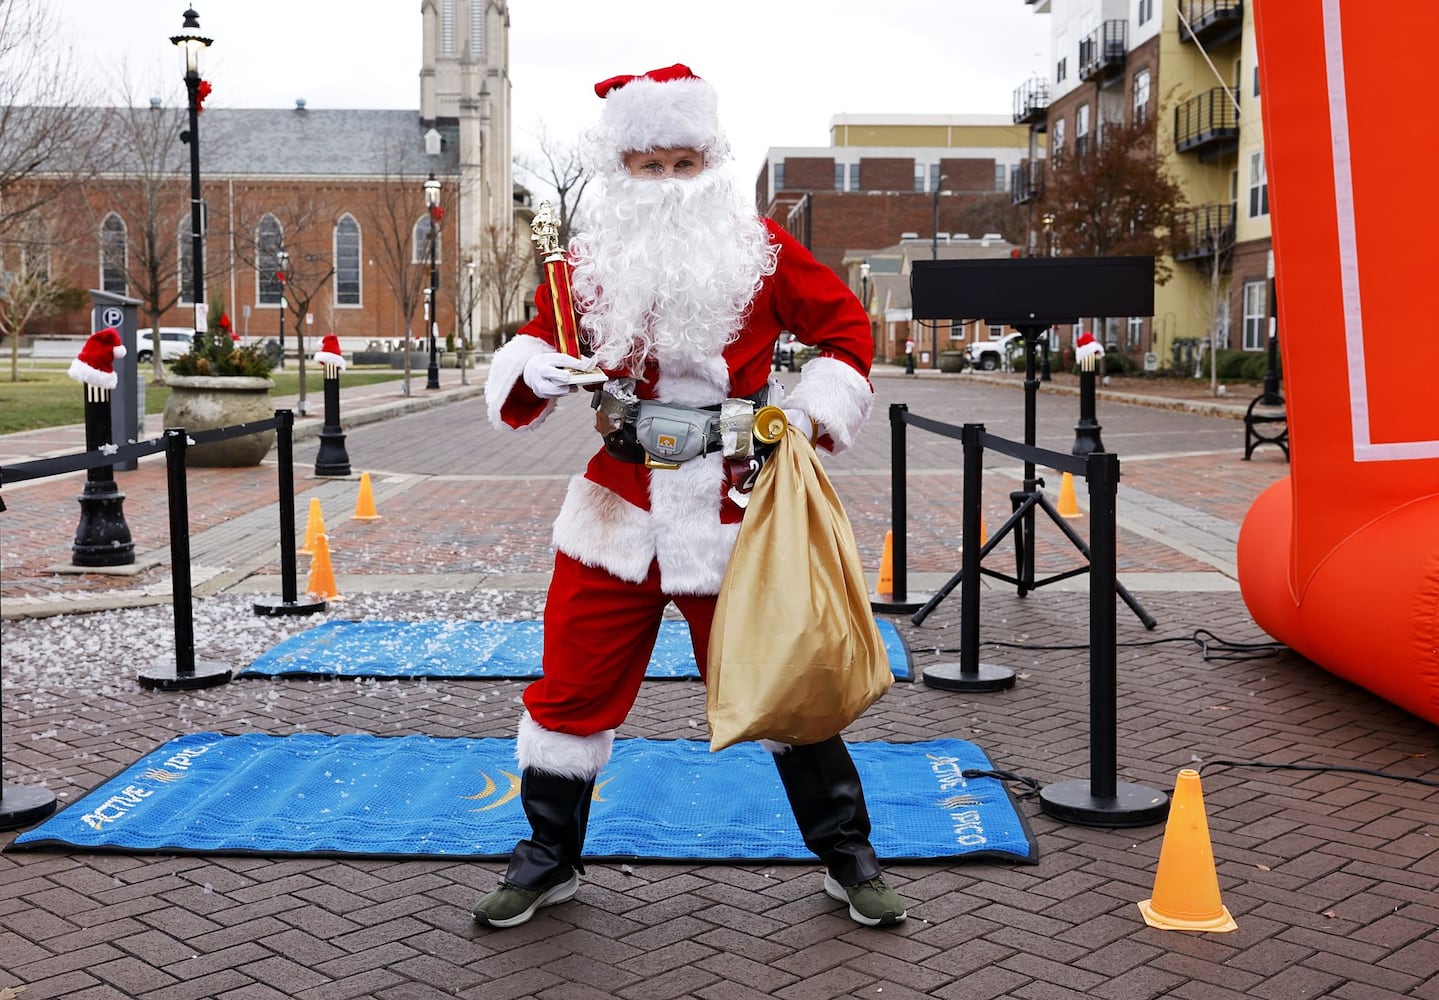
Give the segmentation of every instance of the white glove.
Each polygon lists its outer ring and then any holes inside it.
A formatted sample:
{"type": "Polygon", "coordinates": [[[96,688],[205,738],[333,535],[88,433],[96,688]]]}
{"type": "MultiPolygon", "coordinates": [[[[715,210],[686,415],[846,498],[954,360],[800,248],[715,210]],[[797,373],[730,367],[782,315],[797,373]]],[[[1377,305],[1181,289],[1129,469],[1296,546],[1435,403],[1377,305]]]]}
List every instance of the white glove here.
{"type": "Polygon", "coordinates": [[[569,382],[571,370],[587,368],[586,363],[580,359],[561,353],[546,353],[533,356],[526,361],[523,373],[524,382],[538,397],[546,399],[557,398],[568,394],[573,388],[569,382]]]}
{"type": "Polygon", "coordinates": [[[794,427],[808,441],[812,443],[815,439],[815,430],[813,422],[806,412],[796,409],[784,409],[784,414],[790,426],[794,427]]]}

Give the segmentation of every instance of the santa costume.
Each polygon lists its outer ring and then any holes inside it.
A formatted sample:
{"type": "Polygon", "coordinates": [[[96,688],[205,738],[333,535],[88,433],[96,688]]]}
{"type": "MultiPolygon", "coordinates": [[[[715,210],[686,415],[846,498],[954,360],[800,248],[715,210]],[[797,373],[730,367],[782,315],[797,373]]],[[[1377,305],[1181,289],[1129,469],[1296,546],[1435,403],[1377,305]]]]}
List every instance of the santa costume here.
{"type": "MultiPolygon", "coordinates": [[[[731,398],[778,405],[825,450],[838,453],[853,443],[871,408],[874,391],[868,380],[872,343],[868,318],[854,294],[787,232],[747,207],[718,167],[729,159],[713,88],[681,64],[637,76],[611,77],[595,87],[605,102],[601,122],[588,137],[587,155],[603,188],[592,211],[593,231],[575,239],[568,250],[581,334],[595,364],[641,399],[694,408],[714,408],[731,398]],[[680,149],[700,151],[704,167],[694,175],[654,179],[631,176],[625,154],[680,149]],[[791,393],[769,380],[774,344],[783,331],[816,350],[791,393]]],[[[731,494],[722,454],[693,456],[675,469],[651,469],[600,449],[570,485],[552,531],[557,558],[546,602],[543,677],[527,687],[517,738],[523,803],[534,834],[517,845],[503,885],[543,891],[542,906],[573,896],[594,779],[609,759],[612,740],[638,694],[666,606],[672,601],[688,621],[702,678],[717,594],[744,512],[731,494]]],[[[879,878],[862,791],[841,738],[780,750],[776,760],[805,842],[824,862],[831,880],[844,887],[879,878]]],[[[524,432],[543,423],[566,392],[551,390],[543,378],[561,364],[550,292],[543,283],[536,295],[536,317],[494,355],[485,391],[491,424],[524,432]]],[[[497,927],[525,921],[535,908],[511,920],[493,919],[487,909],[494,893],[475,907],[476,917],[497,927]]],[[[886,919],[862,921],[892,923],[903,917],[902,907],[886,919]]]]}

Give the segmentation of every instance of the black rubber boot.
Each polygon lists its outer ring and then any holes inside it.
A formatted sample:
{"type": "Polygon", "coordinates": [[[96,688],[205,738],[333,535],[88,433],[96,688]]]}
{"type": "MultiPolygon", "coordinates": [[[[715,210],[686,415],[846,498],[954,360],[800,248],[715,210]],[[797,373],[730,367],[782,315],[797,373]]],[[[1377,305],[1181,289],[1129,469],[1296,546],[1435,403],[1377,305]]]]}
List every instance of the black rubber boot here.
{"type": "Polygon", "coordinates": [[[532,828],[532,837],[520,841],[513,851],[505,881],[510,884],[530,889],[542,889],[569,877],[572,870],[583,873],[581,858],[594,784],[594,780],[560,776],[530,768],[522,773],[520,801],[532,828]]]}
{"type": "Polygon", "coordinates": [[[773,756],[805,845],[822,861],[833,878],[842,885],[851,886],[879,877],[881,870],[869,840],[871,827],[860,780],[847,748],[839,735],[820,743],[794,746],[773,756]]]}

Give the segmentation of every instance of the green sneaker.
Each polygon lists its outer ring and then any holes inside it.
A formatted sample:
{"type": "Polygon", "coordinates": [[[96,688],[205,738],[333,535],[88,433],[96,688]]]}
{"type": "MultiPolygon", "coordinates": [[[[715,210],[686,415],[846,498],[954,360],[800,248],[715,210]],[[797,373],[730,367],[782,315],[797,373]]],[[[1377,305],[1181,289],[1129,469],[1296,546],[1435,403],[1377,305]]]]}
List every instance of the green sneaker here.
{"type": "Polygon", "coordinates": [[[852,886],[843,886],[826,872],[824,879],[824,891],[834,899],[849,904],[849,915],[855,922],[868,926],[892,926],[906,919],[907,913],[904,903],[894,890],[879,876],[852,886]]]}
{"type": "Polygon", "coordinates": [[[503,882],[494,890],[482,898],[472,909],[475,920],[496,928],[508,928],[528,922],[539,908],[567,901],[573,898],[578,888],[579,878],[575,871],[571,870],[568,878],[552,886],[542,889],[528,889],[503,882]]]}

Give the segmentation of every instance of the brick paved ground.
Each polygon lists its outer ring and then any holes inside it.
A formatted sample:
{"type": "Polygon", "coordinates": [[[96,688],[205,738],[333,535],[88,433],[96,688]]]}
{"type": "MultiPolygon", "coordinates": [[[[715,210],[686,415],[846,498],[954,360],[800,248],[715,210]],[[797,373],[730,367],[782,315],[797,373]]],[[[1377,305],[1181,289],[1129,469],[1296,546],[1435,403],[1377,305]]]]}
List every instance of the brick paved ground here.
{"type": "MultiPolygon", "coordinates": [[[[1039,865],[897,865],[888,871],[912,904],[910,921],[889,932],[856,928],[821,891],[815,865],[593,864],[577,898],[510,932],[475,928],[467,907],[492,885],[502,863],[317,858],[133,856],[56,852],[0,852],[0,996],[112,998],[671,998],[1116,998],[1439,998],[1439,730],[1282,650],[1206,650],[1194,637],[1199,628],[1231,644],[1264,642],[1223,569],[1222,544],[1169,546],[1152,515],[1171,504],[1197,525],[1236,525],[1254,496],[1288,469],[1273,449],[1242,462],[1242,427],[1234,418],[1100,402],[1105,445],[1121,455],[1131,525],[1120,532],[1121,569],[1160,626],[1147,633],[1121,604],[1118,615],[1118,779],[1168,791],[1181,767],[1200,767],[1218,882],[1240,929],[1227,935],[1149,929],[1134,905],[1151,894],[1164,826],[1109,830],[1061,822],[1021,802],[1042,851],[1039,865]],[[1221,760],[1367,769],[1304,771],[1214,764],[1221,760]],[[1173,572],[1208,583],[1186,591],[1153,588],[1173,572]]],[[[166,739],[196,730],[512,736],[521,681],[242,680],[192,694],[141,691],[135,671],[173,648],[169,606],[125,607],[133,590],[166,584],[165,565],[134,579],[52,576],[43,567],[68,556],[78,480],[6,486],[0,526],[5,784],[46,787],[68,803],[166,739]],[[79,587],[113,596],[114,609],[89,614],[10,618],[79,587]]],[[[572,405],[536,435],[500,435],[483,425],[479,399],[350,429],[351,463],[375,478],[381,521],[349,520],[353,484],[297,478],[297,488],[325,495],[337,572],[354,590],[314,619],[264,619],[249,612],[254,589],[279,590],[274,566],[194,604],[197,656],[238,668],[280,639],[332,618],[480,619],[540,616],[549,526],[566,481],[588,451],[587,413],[572,405]]],[[[1048,783],[1092,778],[1086,595],[1053,587],[1022,597],[992,586],[981,597],[983,659],[1018,671],[1012,691],[972,695],[901,683],[845,734],[850,740],[970,739],[1004,768],[1048,783]]],[[[828,464],[872,569],[889,521],[889,403],[941,421],[981,420],[992,433],[1020,437],[1021,392],[964,377],[877,380],[880,404],[860,446],[828,464]]],[[[930,582],[958,569],[958,444],[912,431],[907,450],[911,568],[930,582]]],[[[251,507],[272,502],[274,466],[248,472],[191,473],[196,545],[251,507]]],[[[621,736],[702,739],[704,698],[697,682],[647,682],[621,736]]],[[[120,477],[138,550],[164,547],[163,479],[145,465],[120,477]]],[[[919,626],[894,615],[921,668],[957,656],[958,592],[919,626]]],[[[1067,452],[1076,414],[1073,398],[1043,393],[1038,400],[1040,445],[1067,452]]],[[[986,469],[985,521],[996,524],[1018,479],[1012,460],[992,455],[986,469]]],[[[1040,561],[1061,565],[1073,552],[1041,530],[1040,561]]],[[[312,441],[296,447],[299,475],[314,461],[312,441]]]]}

